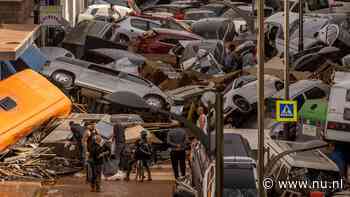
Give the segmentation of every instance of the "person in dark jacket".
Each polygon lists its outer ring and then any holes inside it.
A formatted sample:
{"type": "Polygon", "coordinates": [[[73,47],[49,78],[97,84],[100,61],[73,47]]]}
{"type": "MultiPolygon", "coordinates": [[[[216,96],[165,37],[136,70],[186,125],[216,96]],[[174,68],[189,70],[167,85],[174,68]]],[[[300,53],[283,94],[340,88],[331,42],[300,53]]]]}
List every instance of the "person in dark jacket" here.
{"type": "Polygon", "coordinates": [[[91,170],[90,182],[91,186],[91,191],[94,192],[100,192],[101,190],[101,183],[102,169],[103,161],[104,163],[106,157],[110,154],[110,147],[103,141],[101,136],[98,134],[96,134],[91,145],[89,157],[89,162],[91,170]]]}
{"type": "Polygon", "coordinates": [[[120,160],[120,155],[125,143],[125,129],[120,123],[116,123],[113,127],[113,142],[115,147],[113,152],[112,155],[114,155],[117,160],[120,160]]]}
{"type": "Polygon", "coordinates": [[[171,149],[170,155],[171,157],[171,161],[173,169],[173,170],[176,180],[179,176],[179,168],[180,166],[181,176],[185,176],[186,168],[186,144],[187,140],[186,131],[182,128],[177,128],[169,131],[167,137],[167,142],[171,149]]]}
{"type": "MultiPolygon", "coordinates": [[[[142,167],[143,168],[145,168],[148,176],[148,181],[150,181],[152,180],[151,176],[151,172],[148,163],[151,158],[152,154],[152,151],[151,146],[147,141],[147,130],[146,132],[145,130],[141,132],[141,139],[135,142],[135,151],[133,159],[129,163],[127,174],[125,180],[128,181],[129,181],[130,174],[133,167],[136,162],[141,161],[142,167]]],[[[144,177],[140,177],[142,178],[141,181],[143,181],[144,177]]]]}
{"type": "MultiPolygon", "coordinates": [[[[85,154],[82,142],[82,139],[86,130],[87,129],[79,124],[75,123],[72,121],[70,121],[69,124],[71,131],[73,135],[72,139],[73,139],[74,142],[76,142],[78,148],[80,153],[80,160],[83,164],[85,161],[85,154]]],[[[69,145],[71,145],[70,143],[69,145]]]]}

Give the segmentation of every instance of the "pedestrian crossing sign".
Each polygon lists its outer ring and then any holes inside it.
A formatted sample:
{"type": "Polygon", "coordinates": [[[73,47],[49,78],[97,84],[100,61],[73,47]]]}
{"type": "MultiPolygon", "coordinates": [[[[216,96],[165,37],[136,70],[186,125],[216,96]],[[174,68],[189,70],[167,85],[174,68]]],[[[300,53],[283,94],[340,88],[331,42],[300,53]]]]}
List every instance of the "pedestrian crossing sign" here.
{"type": "Polygon", "coordinates": [[[296,122],[297,120],[297,101],[282,100],[278,100],[276,103],[276,120],[279,122],[296,122]]]}

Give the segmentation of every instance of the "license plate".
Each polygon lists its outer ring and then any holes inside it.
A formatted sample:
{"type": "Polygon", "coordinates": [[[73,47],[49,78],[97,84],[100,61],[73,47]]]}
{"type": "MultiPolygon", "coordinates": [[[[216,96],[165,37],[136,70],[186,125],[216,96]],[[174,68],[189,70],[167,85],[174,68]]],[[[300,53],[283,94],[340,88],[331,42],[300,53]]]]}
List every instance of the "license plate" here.
{"type": "Polygon", "coordinates": [[[173,113],[177,114],[178,115],[182,115],[183,110],[183,106],[172,106],[170,111],[173,113]]]}
{"type": "Polygon", "coordinates": [[[312,125],[304,124],[303,125],[303,133],[304,135],[313,136],[317,136],[317,127],[312,125]]]}

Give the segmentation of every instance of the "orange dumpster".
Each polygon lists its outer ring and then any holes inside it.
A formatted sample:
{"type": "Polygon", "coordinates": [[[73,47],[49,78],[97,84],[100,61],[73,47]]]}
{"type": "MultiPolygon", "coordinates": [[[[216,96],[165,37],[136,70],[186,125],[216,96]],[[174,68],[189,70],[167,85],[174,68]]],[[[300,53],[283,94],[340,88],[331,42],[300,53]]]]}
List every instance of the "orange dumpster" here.
{"type": "Polygon", "coordinates": [[[71,110],[72,103],[59,89],[52,84],[44,77],[34,71],[28,69],[17,73],[4,80],[0,81],[0,152],[4,150],[9,146],[15,144],[20,139],[31,133],[33,129],[39,126],[52,118],[64,117],[68,116],[71,110]]]}

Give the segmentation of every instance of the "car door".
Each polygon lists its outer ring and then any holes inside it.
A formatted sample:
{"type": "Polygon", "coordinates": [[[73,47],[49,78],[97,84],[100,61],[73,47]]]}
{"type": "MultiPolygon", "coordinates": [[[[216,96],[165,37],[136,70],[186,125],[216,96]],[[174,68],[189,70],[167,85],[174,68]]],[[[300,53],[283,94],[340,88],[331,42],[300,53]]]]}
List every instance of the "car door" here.
{"type": "Polygon", "coordinates": [[[98,65],[92,64],[90,64],[80,75],[80,80],[81,86],[83,86],[88,87],[100,92],[108,93],[112,93],[120,89],[121,83],[122,85],[121,80],[117,77],[119,72],[106,69],[98,65]]]}

